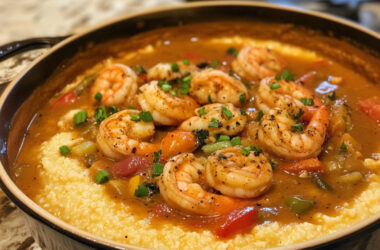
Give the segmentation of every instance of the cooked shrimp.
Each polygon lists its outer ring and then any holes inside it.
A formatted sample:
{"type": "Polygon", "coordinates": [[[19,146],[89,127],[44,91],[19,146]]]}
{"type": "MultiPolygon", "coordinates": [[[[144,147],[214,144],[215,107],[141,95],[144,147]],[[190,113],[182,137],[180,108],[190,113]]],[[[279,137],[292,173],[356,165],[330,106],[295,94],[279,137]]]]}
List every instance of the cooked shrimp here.
{"type": "Polygon", "coordinates": [[[267,48],[254,47],[250,46],[247,46],[241,49],[236,59],[232,63],[232,68],[234,71],[236,73],[244,79],[250,81],[258,81],[266,77],[274,76],[280,72],[282,68],[280,61],[276,54],[267,48]]]}
{"type": "Polygon", "coordinates": [[[172,64],[170,63],[159,63],[154,66],[148,70],[147,78],[149,81],[156,80],[160,81],[164,80],[169,81],[174,80],[178,78],[181,78],[187,74],[197,71],[197,67],[196,66],[191,64],[187,65],[182,62],[177,62],[178,67],[178,71],[177,72],[173,71],[172,64]]]}
{"type": "Polygon", "coordinates": [[[155,134],[155,128],[153,122],[136,121],[132,121],[130,114],[139,114],[140,111],[134,110],[124,110],[114,114],[107,118],[100,124],[97,138],[97,142],[101,150],[106,156],[117,159],[121,159],[126,156],[131,154],[144,155],[151,154],[158,150],[158,146],[146,141],[155,134]]]}
{"type": "Polygon", "coordinates": [[[91,89],[91,98],[95,101],[94,97],[97,92],[102,93],[102,98],[100,103],[108,106],[124,104],[125,105],[132,103],[138,88],[137,77],[135,73],[132,69],[127,66],[120,64],[113,64],[102,71],[96,79],[91,89]]]}
{"type": "Polygon", "coordinates": [[[248,93],[247,89],[242,82],[233,77],[232,77],[220,70],[211,69],[207,69],[198,73],[194,74],[189,91],[190,95],[200,104],[206,104],[211,101],[215,103],[231,103],[236,106],[240,106],[240,96],[244,94],[248,98],[248,93]]]}
{"type": "Polygon", "coordinates": [[[273,175],[271,165],[263,154],[251,151],[245,157],[241,152],[241,147],[236,146],[216,151],[213,155],[209,156],[207,160],[206,171],[206,179],[208,184],[223,194],[234,197],[245,198],[251,198],[259,196],[269,189],[272,183],[273,175]]]}
{"type": "Polygon", "coordinates": [[[269,110],[269,112],[262,117],[260,121],[249,126],[248,131],[253,138],[256,138],[260,146],[268,150],[281,157],[288,159],[302,159],[314,157],[320,153],[322,145],[325,139],[329,116],[326,107],[322,105],[322,106],[311,109],[300,118],[303,123],[297,123],[291,116],[288,111],[279,109],[277,108],[269,110]],[[306,121],[307,125],[303,125],[306,121]]]}
{"type": "Polygon", "coordinates": [[[208,192],[202,187],[202,178],[204,174],[204,167],[200,160],[196,159],[193,154],[181,154],[174,157],[165,164],[164,169],[159,181],[160,193],[169,205],[175,208],[196,214],[205,215],[210,215],[223,214],[231,211],[243,205],[243,201],[227,197],[228,196],[219,195],[208,192]]]}
{"type": "Polygon", "coordinates": [[[186,95],[181,95],[175,96],[169,93],[164,92],[157,84],[157,81],[153,81],[140,87],[141,92],[138,96],[138,101],[141,107],[145,111],[150,111],[153,117],[155,124],[162,125],[176,125],[187,119],[193,115],[195,109],[198,108],[198,103],[190,97],[186,95]]]}
{"type": "Polygon", "coordinates": [[[276,81],[273,77],[269,77],[262,80],[259,85],[256,96],[256,103],[258,108],[266,112],[273,108],[279,108],[283,110],[287,110],[292,113],[292,111],[301,109],[305,112],[307,108],[301,101],[303,99],[312,99],[312,102],[310,106],[321,106],[322,104],[321,100],[313,95],[313,93],[301,85],[296,83],[292,81],[288,81],[284,80],[276,81]]]}
{"type": "Polygon", "coordinates": [[[215,134],[234,135],[240,133],[244,128],[246,124],[247,120],[246,116],[242,115],[239,109],[235,107],[231,103],[223,104],[216,103],[214,104],[209,104],[197,109],[195,112],[196,116],[191,117],[182,123],[179,128],[186,131],[203,130],[208,130],[210,136],[217,135],[215,134]],[[231,112],[230,117],[226,116],[225,112],[231,112]],[[212,123],[219,125],[217,126],[211,126],[212,123]]]}

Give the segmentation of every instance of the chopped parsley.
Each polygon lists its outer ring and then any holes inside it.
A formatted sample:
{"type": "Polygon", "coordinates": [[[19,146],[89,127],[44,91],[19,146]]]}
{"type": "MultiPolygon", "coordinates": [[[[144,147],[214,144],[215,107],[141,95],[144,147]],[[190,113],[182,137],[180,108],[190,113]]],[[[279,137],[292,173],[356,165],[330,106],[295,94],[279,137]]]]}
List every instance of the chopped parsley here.
{"type": "Polygon", "coordinates": [[[242,105],[245,103],[246,95],[245,93],[244,93],[240,95],[239,100],[242,105]]]}
{"type": "Polygon", "coordinates": [[[222,124],[214,118],[212,118],[210,123],[209,123],[208,127],[213,127],[218,128],[222,127],[222,124]]]}
{"type": "Polygon", "coordinates": [[[209,131],[207,130],[199,129],[201,130],[197,130],[193,131],[193,132],[197,139],[200,144],[204,144],[204,142],[207,138],[208,140],[209,135],[209,131]]]}
{"type": "Polygon", "coordinates": [[[239,53],[239,51],[232,47],[231,47],[227,49],[226,52],[227,53],[233,55],[235,57],[237,57],[239,53]]]}
{"type": "Polygon", "coordinates": [[[313,98],[301,98],[300,101],[306,106],[310,106],[314,105],[314,103],[313,98]]]}
{"type": "Polygon", "coordinates": [[[98,102],[100,102],[102,99],[102,94],[99,92],[98,92],[94,95],[94,99],[98,102]]]}
{"type": "Polygon", "coordinates": [[[286,70],[283,70],[281,75],[280,76],[276,76],[275,78],[277,81],[282,80],[290,81],[294,81],[294,75],[289,71],[285,69],[286,70]]]}
{"type": "Polygon", "coordinates": [[[98,184],[103,184],[110,180],[110,173],[109,175],[108,171],[104,170],[101,170],[98,172],[97,173],[94,178],[95,178],[95,179],[98,184]]]}
{"type": "Polygon", "coordinates": [[[178,79],[178,83],[180,87],[180,91],[179,89],[180,94],[185,95],[187,95],[189,92],[191,81],[192,80],[191,76],[187,76],[185,77],[181,78],[183,79],[178,79]]]}
{"type": "Polygon", "coordinates": [[[174,62],[174,63],[171,64],[171,68],[173,72],[179,72],[179,68],[178,64],[174,62]]]}
{"type": "Polygon", "coordinates": [[[225,117],[229,120],[233,117],[233,115],[231,111],[229,110],[224,106],[222,106],[222,112],[225,117]]]}
{"type": "Polygon", "coordinates": [[[144,185],[138,185],[138,188],[135,190],[134,195],[137,197],[144,197],[149,195],[149,191],[147,187],[144,185]]]}
{"type": "Polygon", "coordinates": [[[260,121],[263,116],[264,115],[262,110],[259,110],[256,116],[256,121],[260,121]]]}
{"type": "Polygon", "coordinates": [[[101,106],[95,110],[95,115],[94,115],[96,120],[99,124],[108,117],[105,106],[103,105],[101,106]]]}
{"type": "Polygon", "coordinates": [[[231,140],[231,145],[234,146],[241,145],[241,141],[240,137],[233,137],[231,140]]]}
{"type": "Polygon", "coordinates": [[[303,130],[302,124],[300,123],[298,123],[291,126],[291,131],[294,132],[302,132],[303,130]]]}
{"type": "Polygon", "coordinates": [[[298,122],[300,118],[304,113],[305,112],[301,109],[299,109],[299,112],[295,114],[291,115],[291,117],[294,121],[298,122]]]}
{"type": "Polygon", "coordinates": [[[78,112],[74,115],[74,125],[76,126],[80,125],[85,122],[87,121],[87,111],[83,110],[78,112]]]}
{"type": "MultiPolygon", "coordinates": [[[[108,107],[108,111],[109,115],[111,115],[118,112],[119,111],[118,107],[117,107],[113,105],[108,107]]],[[[132,106],[127,107],[130,109],[135,109],[132,107],[133,108],[129,108],[132,106]]]]}
{"type": "Polygon", "coordinates": [[[276,89],[281,88],[281,84],[277,82],[270,84],[269,87],[271,90],[275,90],[276,89]]]}
{"type": "Polygon", "coordinates": [[[70,148],[68,146],[64,145],[60,147],[59,146],[59,150],[61,154],[61,155],[66,156],[70,153],[70,148]]]}
{"type": "Polygon", "coordinates": [[[197,112],[201,118],[202,115],[204,115],[208,113],[205,111],[205,107],[201,107],[203,108],[199,108],[197,111],[197,112]]]}
{"type": "Polygon", "coordinates": [[[152,177],[156,177],[160,176],[163,172],[164,166],[162,164],[158,163],[153,163],[152,170],[152,177]]]}

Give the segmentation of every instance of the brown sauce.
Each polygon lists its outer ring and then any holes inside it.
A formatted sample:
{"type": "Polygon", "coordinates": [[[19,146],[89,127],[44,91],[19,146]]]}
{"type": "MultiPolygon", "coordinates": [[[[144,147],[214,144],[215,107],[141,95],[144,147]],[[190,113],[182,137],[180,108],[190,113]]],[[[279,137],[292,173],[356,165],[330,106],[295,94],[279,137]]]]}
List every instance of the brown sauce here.
{"type": "MultiPolygon", "coordinates": [[[[194,64],[217,61],[221,62],[229,60],[226,52],[228,45],[209,44],[207,38],[236,35],[253,37],[259,39],[274,39],[306,47],[323,49],[317,52],[325,57],[329,64],[316,68],[314,63],[295,57],[284,57],[286,68],[293,73],[296,79],[311,71],[317,71],[315,80],[307,88],[314,91],[323,81],[328,81],[329,76],[340,76],[343,80],[336,91],[337,99],[345,102],[350,109],[352,128],[349,133],[361,147],[362,156],[359,160],[351,156],[343,157],[343,167],[333,171],[326,171],[323,178],[333,190],[322,190],[309,178],[303,178],[285,173],[281,167],[286,161],[273,156],[276,162],[273,185],[267,193],[250,201],[259,209],[259,223],[276,221],[284,224],[303,221],[313,221],[313,216],[318,212],[333,216],[345,202],[349,202],[367,187],[366,177],[371,172],[363,166],[362,160],[378,152],[380,138],[378,125],[367,117],[358,107],[358,101],[380,95],[380,89],[374,85],[379,78],[375,73],[366,71],[375,71],[374,58],[340,41],[330,40],[332,44],[343,45],[338,48],[322,46],[327,38],[315,33],[301,31],[290,25],[265,24],[255,25],[231,22],[222,25],[210,24],[205,28],[201,25],[194,25],[145,33],[129,39],[122,39],[95,46],[72,60],[81,60],[91,52],[103,51],[92,64],[110,56],[114,57],[116,61],[130,66],[141,65],[148,69],[157,63],[178,61],[193,53],[198,56],[190,60],[194,64]],[[312,209],[299,216],[286,206],[285,200],[293,196],[297,196],[313,201],[312,209]],[[127,60],[123,57],[131,51],[159,41],[166,45],[159,46],[152,54],[142,55],[127,60]],[[363,179],[354,183],[342,183],[338,181],[339,177],[354,171],[361,172],[363,179]],[[359,62],[350,62],[346,47],[352,54],[352,58],[360,58],[359,62]]],[[[50,110],[50,105],[57,98],[57,94],[53,93],[50,100],[37,111],[25,136],[24,142],[12,169],[13,177],[19,187],[33,200],[43,182],[39,174],[41,166],[39,155],[39,146],[58,132],[57,121],[70,110],[89,105],[94,111],[95,107],[90,101],[91,97],[87,88],[75,103],[50,110]]],[[[190,230],[197,230],[197,228],[213,228],[216,219],[190,215],[170,209],[166,212],[163,198],[158,193],[146,198],[127,197],[116,193],[110,186],[109,195],[133,208],[134,215],[151,219],[152,224],[159,228],[163,221],[183,225],[190,230]]],[[[342,155],[336,147],[332,149],[328,139],[334,136],[330,133],[319,157],[324,166],[340,161],[342,155]]],[[[95,141],[93,130],[98,126],[92,118],[85,125],[74,129],[75,133],[88,140],[95,141]]],[[[58,76],[75,71],[72,66],[80,64],[82,69],[86,69],[79,61],[72,61],[67,68],[58,73],[49,80],[51,85],[61,82],[58,76]]],[[[99,150],[90,162],[85,159],[79,159],[84,163],[84,167],[90,167],[93,161],[105,158],[99,150]]],[[[159,141],[171,128],[159,128],[162,132],[156,134],[152,141],[159,141]]],[[[145,181],[151,182],[151,170],[149,169],[140,173],[145,181]]],[[[253,101],[246,104],[245,110],[256,108],[253,101]]],[[[250,96],[254,96],[257,83],[249,90],[250,96]]],[[[70,83],[69,79],[75,76],[66,76],[64,84],[70,83]]],[[[330,111],[334,108],[332,101],[328,106],[330,111]]],[[[112,161],[108,161],[107,167],[112,166],[112,161]]],[[[81,70],[76,75],[83,74],[81,70]]],[[[320,98],[324,96],[316,93],[320,98]]]]}

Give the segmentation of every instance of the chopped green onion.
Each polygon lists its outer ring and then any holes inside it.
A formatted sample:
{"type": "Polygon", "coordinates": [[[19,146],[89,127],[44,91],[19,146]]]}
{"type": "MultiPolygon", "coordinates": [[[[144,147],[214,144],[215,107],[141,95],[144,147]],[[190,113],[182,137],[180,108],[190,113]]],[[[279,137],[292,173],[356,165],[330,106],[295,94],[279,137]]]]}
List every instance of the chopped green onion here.
{"type": "Polygon", "coordinates": [[[243,156],[247,156],[249,153],[251,149],[251,147],[242,147],[241,149],[241,153],[243,156]]]}
{"type": "Polygon", "coordinates": [[[70,148],[68,146],[64,145],[60,147],[59,146],[59,150],[61,154],[61,155],[66,156],[70,153],[70,148]]]}
{"type": "Polygon", "coordinates": [[[241,145],[241,141],[240,137],[234,137],[231,139],[231,143],[233,147],[234,146],[241,145]]]}
{"type": "Polygon", "coordinates": [[[209,104],[213,103],[211,96],[212,95],[208,95],[208,103],[211,103],[209,104]]]}
{"type": "Polygon", "coordinates": [[[312,201],[302,199],[296,196],[292,196],[294,197],[287,198],[285,201],[286,205],[293,211],[298,215],[300,215],[304,213],[310,209],[312,207],[313,203],[312,201]]]}
{"type": "Polygon", "coordinates": [[[223,154],[221,152],[218,156],[218,159],[226,158],[227,157],[223,154]]]}
{"type": "Polygon", "coordinates": [[[152,177],[156,177],[161,175],[163,172],[164,166],[161,164],[157,163],[153,163],[152,172],[152,177]]]}
{"type": "Polygon", "coordinates": [[[173,96],[177,96],[177,91],[175,90],[173,90],[170,92],[173,96]]]}
{"type": "Polygon", "coordinates": [[[289,71],[285,69],[284,71],[283,69],[280,79],[281,79],[289,81],[294,81],[294,77],[292,73],[289,71]]]}
{"type": "Polygon", "coordinates": [[[149,195],[149,191],[147,187],[144,185],[138,185],[138,188],[135,190],[134,195],[137,197],[144,197],[149,195]]]}
{"type": "Polygon", "coordinates": [[[159,193],[159,188],[156,183],[148,183],[144,182],[144,186],[146,186],[149,190],[151,194],[154,194],[159,193]]]}
{"type": "Polygon", "coordinates": [[[336,99],[336,95],[335,91],[332,92],[327,94],[327,97],[332,101],[336,99]]]}
{"type": "Polygon", "coordinates": [[[222,106],[222,112],[226,117],[229,121],[233,116],[232,112],[229,110],[224,106],[222,106]]]}
{"type": "Polygon", "coordinates": [[[291,115],[291,117],[294,121],[298,122],[300,118],[304,113],[305,112],[301,109],[298,110],[300,111],[296,114],[291,115]]]}
{"type": "MultiPolygon", "coordinates": [[[[118,112],[119,111],[118,107],[117,107],[113,105],[108,107],[108,111],[109,115],[111,115],[118,112]]],[[[128,108],[131,109],[130,107],[131,107],[130,105],[128,108]]],[[[133,108],[134,110],[133,106],[132,106],[132,110],[133,108]]]]}
{"type": "Polygon", "coordinates": [[[240,110],[241,115],[247,116],[247,114],[245,110],[241,109],[240,110]]]}
{"type": "Polygon", "coordinates": [[[281,88],[281,84],[277,82],[270,84],[269,86],[271,90],[275,90],[276,89],[281,88]]]}
{"type": "Polygon", "coordinates": [[[301,98],[300,101],[306,106],[310,106],[314,105],[314,102],[312,98],[301,98]]]}
{"type": "Polygon", "coordinates": [[[139,114],[129,113],[130,116],[132,121],[136,121],[137,122],[141,120],[140,115],[139,114]]]}
{"type": "Polygon", "coordinates": [[[212,144],[208,144],[203,146],[202,149],[203,152],[207,154],[210,154],[218,150],[232,146],[230,141],[223,141],[221,142],[216,142],[212,144]]]}
{"type": "Polygon", "coordinates": [[[108,171],[104,170],[101,170],[98,172],[97,173],[94,178],[95,178],[95,179],[98,184],[103,184],[110,180],[110,173],[109,175],[108,171]]]}
{"type": "Polygon", "coordinates": [[[217,142],[225,141],[229,141],[230,139],[230,137],[226,135],[220,135],[217,140],[217,142]]]}
{"type": "Polygon", "coordinates": [[[96,120],[99,124],[108,117],[106,110],[104,105],[101,106],[95,110],[95,115],[94,115],[96,120]]]}
{"type": "Polygon", "coordinates": [[[161,157],[162,151],[160,150],[156,152],[154,152],[154,160],[153,161],[154,163],[158,163],[159,161],[160,155],[161,157]]]}
{"type": "Polygon", "coordinates": [[[74,115],[74,125],[77,126],[85,122],[86,122],[87,118],[87,111],[83,110],[78,112],[74,115]]]}
{"type": "Polygon", "coordinates": [[[177,63],[172,63],[171,66],[172,71],[175,72],[179,72],[179,67],[177,63]]]}
{"type": "Polygon", "coordinates": [[[215,68],[218,66],[219,66],[219,60],[217,60],[213,61],[210,65],[210,67],[215,68]]]}
{"type": "Polygon", "coordinates": [[[251,87],[249,83],[244,81],[241,82],[245,85],[245,86],[247,89],[251,89],[251,87]]]}
{"type": "Polygon", "coordinates": [[[244,93],[240,95],[239,99],[241,104],[244,104],[245,102],[246,94],[244,93]]]}
{"type": "Polygon", "coordinates": [[[208,127],[213,127],[218,128],[222,127],[222,124],[214,118],[212,118],[210,123],[209,123],[208,127]]]}
{"type": "Polygon", "coordinates": [[[131,105],[130,106],[129,104],[128,109],[133,109],[131,110],[135,109],[135,107],[131,105]]]}
{"type": "Polygon", "coordinates": [[[201,118],[202,115],[204,115],[208,113],[205,111],[205,107],[202,107],[198,109],[197,112],[201,118]]]}
{"type": "Polygon", "coordinates": [[[165,93],[169,92],[172,87],[170,84],[165,84],[161,86],[161,89],[165,92],[167,92],[165,93]]]}
{"type": "Polygon", "coordinates": [[[142,121],[147,122],[149,122],[153,121],[153,118],[150,112],[148,111],[144,111],[146,112],[141,112],[139,115],[142,121]]]}
{"type": "Polygon", "coordinates": [[[186,65],[190,65],[190,60],[188,59],[182,59],[182,62],[186,65]]]}
{"type": "Polygon", "coordinates": [[[167,81],[159,81],[157,84],[161,89],[163,85],[169,85],[171,84],[167,81]]]}
{"type": "Polygon", "coordinates": [[[209,131],[207,130],[199,129],[201,130],[194,130],[193,132],[195,136],[200,144],[204,144],[204,142],[207,138],[208,140],[209,135],[209,131]]]}
{"type": "Polygon", "coordinates": [[[302,132],[303,130],[302,124],[300,123],[296,124],[295,124],[291,126],[291,131],[294,132],[302,132]]]}
{"type": "Polygon", "coordinates": [[[94,99],[99,102],[102,100],[102,94],[99,92],[98,92],[94,95],[94,99]]]}
{"type": "Polygon", "coordinates": [[[313,180],[317,187],[324,190],[331,191],[332,191],[332,187],[329,185],[327,183],[318,173],[314,172],[311,173],[311,174],[313,178],[313,180]]]}
{"type": "Polygon", "coordinates": [[[340,152],[347,152],[347,147],[343,141],[340,147],[340,152]]]}
{"type": "Polygon", "coordinates": [[[142,73],[147,73],[146,69],[142,66],[139,65],[135,65],[137,66],[133,67],[133,69],[137,75],[144,74],[142,73]]]}
{"type": "Polygon", "coordinates": [[[231,54],[235,57],[237,57],[239,53],[240,52],[235,49],[236,48],[231,47],[229,48],[228,48],[226,52],[229,54],[231,54]]]}
{"type": "Polygon", "coordinates": [[[256,116],[256,121],[260,121],[263,116],[264,115],[262,110],[259,110],[256,116]]]}
{"type": "Polygon", "coordinates": [[[181,79],[177,79],[179,80],[177,81],[180,87],[180,93],[184,95],[187,95],[189,92],[191,81],[192,80],[191,76],[187,76],[181,79]]]}
{"type": "Polygon", "coordinates": [[[253,150],[256,156],[257,156],[261,154],[262,152],[262,150],[258,147],[254,145],[253,144],[250,148],[252,152],[253,150]]]}

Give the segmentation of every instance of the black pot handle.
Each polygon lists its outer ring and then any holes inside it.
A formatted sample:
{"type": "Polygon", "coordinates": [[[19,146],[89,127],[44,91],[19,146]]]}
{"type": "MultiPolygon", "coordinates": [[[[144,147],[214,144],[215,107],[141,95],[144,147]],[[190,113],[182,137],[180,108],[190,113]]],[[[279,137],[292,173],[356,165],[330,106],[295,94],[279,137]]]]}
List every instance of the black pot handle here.
{"type": "Polygon", "coordinates": [[[2,46],[0,46],[0,62],[13,56],[21,52],[40,48],[47,47],[51,47],[68,37],[69,36],[61,36],[59,37],[48,37],[34,38],[13,42],[9,43],[2,46]]]}

